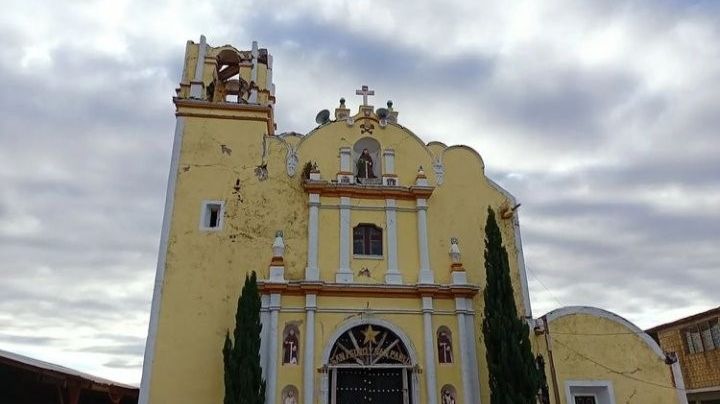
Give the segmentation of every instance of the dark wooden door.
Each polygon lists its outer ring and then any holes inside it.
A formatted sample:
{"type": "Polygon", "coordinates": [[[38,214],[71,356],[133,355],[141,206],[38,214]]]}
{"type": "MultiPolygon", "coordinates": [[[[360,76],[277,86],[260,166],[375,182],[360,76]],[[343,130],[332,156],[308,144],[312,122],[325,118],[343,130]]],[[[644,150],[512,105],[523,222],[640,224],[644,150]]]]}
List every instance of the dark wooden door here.
{"type": "Polygon", "coordinates": [[[410,404],[408,385],[410,385],[408,378],[409,373],[401,368],[338,368],[335,373],[335,392],[331,391],[331,398],[330,402],[337,404],[410,404]],[[333,392],[335,396],[335,401],[331,399],[333,392]]]}

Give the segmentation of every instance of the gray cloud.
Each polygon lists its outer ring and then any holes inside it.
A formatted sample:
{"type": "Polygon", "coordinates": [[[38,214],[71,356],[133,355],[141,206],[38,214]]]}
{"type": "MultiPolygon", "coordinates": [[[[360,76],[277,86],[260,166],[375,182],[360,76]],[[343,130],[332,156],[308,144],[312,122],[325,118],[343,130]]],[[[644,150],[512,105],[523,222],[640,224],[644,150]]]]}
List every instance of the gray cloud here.
{"type": "Polygon", "coordinates": [[[646,327],[717,304],[713,274],[720,266],[715,246],[720,245],[720,143],[717,139],[720,72],[720,7],[716,2],[571,2],[545,3],[522,21],[503,3],[407,4],[399,1],[375,7],[375,18],[359,20],[355,15],[367,15],[359,2],[327,5],[321,2],[250,2],[243,7],[228,1],[197,8],[193,2],[136,4],[115,11],[102,24],[87,15],[94,3],[64,8],[51,2],[33,13],[34,26],[23,25],[30,6],[20,4],[4,8],[0,33],[7,46],[0,48],[0,143],[0,279],[0,289],[1,349],[49,349],[67,355],[64,364],[127,382],[138,383],[150,302],[174,123],[171,99],[179,77],[185,39],[197,40],[202,28],[211,44],[231,43],[245,49],[254,38],[274,54],[278,101],[276,116],[281,130],[308,131],[318,109],[332,108],[343,95],[355,106],[354,88],[365,82],[376,88],[376,105],[393,98],[402,123],[425,139],[468,144],[481,151],[490,175],[519,198],[526,259],[536,316],[561,304],[588,304],[612,310],[646,327]]]}

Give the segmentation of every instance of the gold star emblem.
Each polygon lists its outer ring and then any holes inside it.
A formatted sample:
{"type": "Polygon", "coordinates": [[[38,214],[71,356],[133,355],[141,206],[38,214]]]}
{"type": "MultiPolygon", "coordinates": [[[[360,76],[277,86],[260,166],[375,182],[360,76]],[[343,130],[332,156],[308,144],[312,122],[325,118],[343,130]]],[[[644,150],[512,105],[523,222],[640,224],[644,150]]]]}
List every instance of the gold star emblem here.
{"type": "Polygon", "coordinates": [[[361,332],[364,336],[364,340],[363,342],[366,346],[368,343],[375,344],[376,344],[376,339],[377,335],[381,332],[373,330],[371,325],[368,325],[367,329],[361,332]]]}

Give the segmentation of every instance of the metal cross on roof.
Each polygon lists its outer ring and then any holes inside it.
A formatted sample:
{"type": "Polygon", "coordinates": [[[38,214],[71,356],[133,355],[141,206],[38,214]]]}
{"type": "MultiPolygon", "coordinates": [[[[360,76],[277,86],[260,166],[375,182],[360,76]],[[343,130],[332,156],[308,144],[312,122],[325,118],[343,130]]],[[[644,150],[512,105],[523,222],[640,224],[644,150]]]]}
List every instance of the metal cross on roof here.
{"type": "Polygon", "coordinates": [[[362,95],[363,97],[363,106],[367,106],[368,104],[368,96],[371,95],[375,95],[374,90],[369,90],[368,86],[367,85],[363,85],[360,90],[356,90],[356,95],[362,95]]]}

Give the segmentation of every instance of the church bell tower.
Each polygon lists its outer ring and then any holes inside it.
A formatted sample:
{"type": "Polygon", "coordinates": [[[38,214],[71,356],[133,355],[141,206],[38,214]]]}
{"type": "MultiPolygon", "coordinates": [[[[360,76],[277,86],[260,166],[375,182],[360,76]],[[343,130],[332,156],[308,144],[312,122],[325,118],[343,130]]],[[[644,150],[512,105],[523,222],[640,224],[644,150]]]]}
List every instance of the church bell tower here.
{"type": "MultiPolygon", "coordinates": [[[[191,378],[198,368],[215,369],[222,361],[219,349],[206,341],[215,341],[217,329],[224,329],[231,318],[241,281],[248,267],[228,265],[235,259],[242,262],[232,244],[247,236],[248,232],[230,231],[249,226],[241,219],[234,220],[243,213],[244,203],[256,204],[248,194],[259,194],[254,188],[267,177],[267,160],[266,138],[274,136],[275,128],[274,118],[275,90],[272,75],[273,57],[254,41],[249,50],[240,50],[230,45],[212,47],[202,35],[199,42],[187,41],[182,76],[174,98],[176,122],[158,264],[143,371],[140,403],[174,402],[172,385],[193,385],[200,396],[213,397],[221,390],[222,376],[219,371],[211,385],[200,385],[191,378]],[[208,301],[225,301],[224,306],[211,309],[200,305],[208,301]],[[176,355],[183,355],[193,361],[176,361],[176,355]]],[[[243,243],[251,252],[253,241],[245,239],[243,243]]]]}

